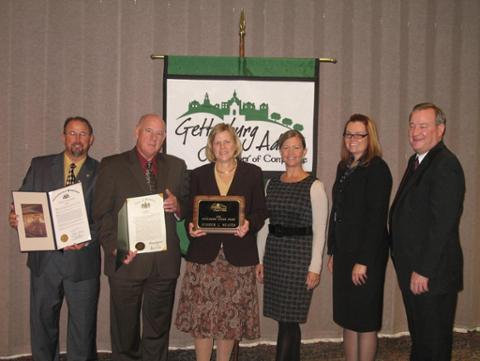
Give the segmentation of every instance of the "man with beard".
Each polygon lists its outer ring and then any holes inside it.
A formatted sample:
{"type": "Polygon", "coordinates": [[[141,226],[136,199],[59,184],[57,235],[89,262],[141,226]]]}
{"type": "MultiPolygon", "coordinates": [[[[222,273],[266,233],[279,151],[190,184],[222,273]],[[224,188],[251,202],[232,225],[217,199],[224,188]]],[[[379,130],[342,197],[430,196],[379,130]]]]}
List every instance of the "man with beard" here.
{"type": "MultiPolygon", "coordinates": [[[[83,189],[92,238],[90,241],[54,251],[28,252],[27,264],[31,272],[30,295],[30,322],[32,355],[34,360],[59,360],[59,323],[61,306],[65,297],[68,307],[67,344],[67,359],[72,360],[96,360],[96,318],[99,289],[100,259],[99,244],[96,237],[91,214],[93,191],[99,162],[88,156],[88,151],[94,140],[92,127],[87,119],[76,116],[65,120],[62,137],[65,149],[62,153],[33,158],[29,169],[23,181],[20,191],[48,192],[80,181],[83,189]]],[[[12,209],[9,216],[10,227],[17,228],[18,223],[17,216],[12,209]]]]}

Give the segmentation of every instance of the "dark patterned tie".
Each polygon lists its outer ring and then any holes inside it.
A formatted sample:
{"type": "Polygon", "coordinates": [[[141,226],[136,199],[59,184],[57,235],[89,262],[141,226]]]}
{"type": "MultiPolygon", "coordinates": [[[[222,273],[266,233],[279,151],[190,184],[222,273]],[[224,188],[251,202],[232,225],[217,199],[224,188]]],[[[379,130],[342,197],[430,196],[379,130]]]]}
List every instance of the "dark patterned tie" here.
{"type": "Polygon", "coordinates": [[[150,192],[155,193],[156,191],[156,182],[152,167],[153,165],[151,161],[147,161],[145,175],[146,182],[150,192]]]}
{"type": "Polygon", "coordinates": [[[68,174],[66,180],[66,186],[72,185],[76,183],[76,177],[74,173],[74,170],[76,167],[75,163],[71,163],[70,165],[68,174]]]}
{"type": "Polygon", "coordinates": [[[416,157],[414,162],[413,165],[413,171],[416,171],[419,165],[419,159],[420,158],[416,157]]]}

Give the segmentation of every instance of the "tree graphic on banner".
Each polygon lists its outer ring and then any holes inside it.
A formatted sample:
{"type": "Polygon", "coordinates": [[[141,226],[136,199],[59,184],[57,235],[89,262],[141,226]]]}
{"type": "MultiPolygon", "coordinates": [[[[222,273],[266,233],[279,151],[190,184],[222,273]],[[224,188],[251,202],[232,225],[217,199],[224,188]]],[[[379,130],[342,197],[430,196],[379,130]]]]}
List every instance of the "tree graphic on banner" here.
{"type": "Polygon", "coordinates": [[[267,103],[263,103],[257,108],[254,102],[248,101],[243,102],[237,95],[237,91],[234,91],[233,96],[229,99],[220,103],[212,104],[208,93],[205,93],[203,101],[193,100],[188,104],[188,110],[183,114],[179,118],[192,114],[201,113],[205,113],[212,114],[222,119],[233,116],[243,116],[246,121],[253,121],[251,120],[270,122],[280,125],[286,128],[302,131],[304,128],[302,124],[296,123],[290,118],[286,117],[282,118],[281,114],[277,112],[272,112],[269,117],[269,106],[267,103]]]}

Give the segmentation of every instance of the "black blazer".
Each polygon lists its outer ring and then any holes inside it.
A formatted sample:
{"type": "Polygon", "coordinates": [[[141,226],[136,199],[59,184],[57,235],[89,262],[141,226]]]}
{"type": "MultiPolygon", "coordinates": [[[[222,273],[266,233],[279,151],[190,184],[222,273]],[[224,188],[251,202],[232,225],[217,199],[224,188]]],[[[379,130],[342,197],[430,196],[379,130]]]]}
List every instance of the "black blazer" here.
{"type": "MultiPolygon", "coordinates": [[[[93,213],[98,231],[98,238],[104,250],[105,263],[104,268],[105,275],[129,279],[145,278],[153,274],[166,279],[172,279],[178,277],[181,262],[178,237],[176,231],[176,219],[172,213],[165,213],[167,240],[167,251],[147,253],[137,255],[130,264],[121,266],[116,272],[115,267],[115,257],[113,253],[117,246],[117,228],[118,212],[127,198],[142,196],[150,194],[135,148],[129,151],[102,159],[100,166],[95,192],[93,213]]],[[[157,191],[165,193],[167,188],[176,196],[182,211],[187,208],[188,192],[188,179],[185,162],[178,158],[160,152],[157,157],[158,172],[156,176],[157,191]]]]}
{"type": "MultiPolygon", "coordinates": [[[[238,161],[237,169],[227,195],[237,195],[245,197],[245,216],[249,223],[249,232],[242,238],[225,234],[207,234],[206,236],[190,239],[190,244],[186,258],[189,261],[202,264],[211,263],[218,254],[222,241],[225,255],[228,261],[235,266],[246,266],[255,265],[259,263],[256,241],[256,233],[261,229],[267,216],[267,211],[264,191],[262,171],[259,167],[242,161],[238,161]]],[[[209,163],[193,170],[191,174],[191,185],[190,189],[191,205],[196,195],[220,195],[214,175],[214,163],[209,163]]]]}
{"type": "Polygon", "coordinates": [[[390,232],[392,256],[401,288],[405,291],[410,289],[410,278],[413,271],[429,278],[429,294],[439,294],[460,290],[463,286],[463,258],[459,240],[459,224],[463,208],[465,188],[465,180],[463,170],[457,158],[441,141],[428,152],[416,171],[412,171],[416,154],[411,157],[391,208],[390,217],[390,232]]]}
{"type": "Polygon", "coordinates": [[[391,173],[385,161],[379,157],[375,157],[365,166],[358,166],[349,176],[342,180],[342,176],[346,169],[342,162],[338,164],[336,179],[332,192],[333,203],[329,221],[328,240],[328,254],[333,255],[337,252],[344,252],[354,254],[357,263],[370,267],[380,254],[386,254],[388,247],[387,224],[387,216],[392,183],[391,173]]]}
{"type": "MultiPolygon", "coordinates": [[[[95,229],[93,225],[92,208],[93,190],[97,173],[98,165],[98,161],[88,156],[78,174],[77,180],[81,181],[84,194],[87,213],[89,218],[90,228],[92,239],[87,246],[77,251],[65,251],[64,257],[66,257],[65,268],[62,272],[66,278],[75,282],[99,277],[100,271],[100,251],[95,229]]],[[[38,157],[32,159],[30,167],[23,181],[20,191],[47,192],[64,187],[64,152],[58,154],[38,157]]],[[[27,265],[36,276],[41,275],[52,254],[59,251],[34,251],[28,253],[27,265]]]]}

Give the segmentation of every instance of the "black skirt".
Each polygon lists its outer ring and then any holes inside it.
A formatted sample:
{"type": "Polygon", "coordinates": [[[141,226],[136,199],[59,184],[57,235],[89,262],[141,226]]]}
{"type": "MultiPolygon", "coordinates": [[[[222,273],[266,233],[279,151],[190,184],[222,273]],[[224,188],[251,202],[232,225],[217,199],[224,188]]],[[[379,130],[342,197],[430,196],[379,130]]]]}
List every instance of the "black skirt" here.
{"type": "Polygon", "coordinates": [[[376,259],[375,263],[367,269],[367,275],[368,279],[364,285],[358,286],[354,285],[352,281],[352,270],[355,263],[353,255],[349,253],[338,252],[334,255],[333,270],[333,319],[340,327],[359,332],[368,332],[380,330],[382,321],[383,297],[385,270],[388,256],[386,248],[376,259]]]}

